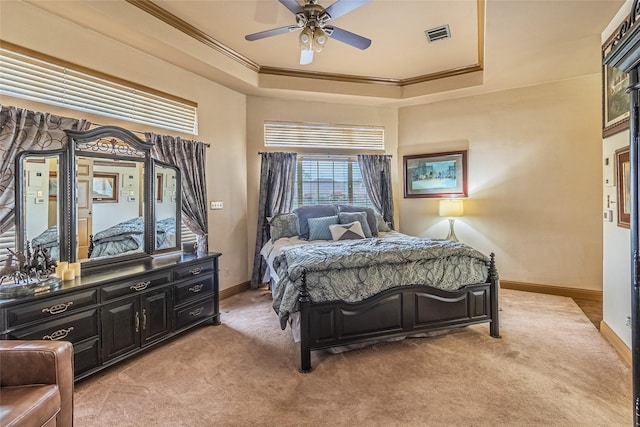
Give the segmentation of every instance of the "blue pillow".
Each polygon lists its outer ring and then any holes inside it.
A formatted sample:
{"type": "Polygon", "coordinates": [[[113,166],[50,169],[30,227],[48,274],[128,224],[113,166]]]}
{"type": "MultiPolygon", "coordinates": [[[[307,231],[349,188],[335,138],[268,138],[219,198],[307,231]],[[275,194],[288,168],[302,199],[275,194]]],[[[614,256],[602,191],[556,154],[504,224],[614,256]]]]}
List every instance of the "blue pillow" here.
{"type": "Polygon", "coordinates": [[[332,216],[339,214],[336,206],[332,205],[306,205],[299,207],[292,212],[297,215],[298,221],[298,233],[301,239],[309,240],[309,231],[308,218],[314,218],[332,216]]]}
{"type": "Polygon", "coordinates": [[[367,216],[366,212],[340,212],[338,215],[340,224],[348,224],[357,221],[361,224],[362,230],[366,238],[372,238],[372,232],[369,225],[367,220],[367,216]]]}
{"type": "Polygon", "coordinates": [[[332,235],[329,226],[338,223],[338,216],[329,216],[327,217],[308,218],[309,232],[309,240],[332,240],[332,235]]]}
{"type": "Polygon", "coordinates": [[[372,208],[356,206],[346,205],[338,205],[339,212],[366,212],[366,221],[369,227],[369,229],[374,237],[378,235],[377,223],[375,216],[375,212],[372,208]]]}

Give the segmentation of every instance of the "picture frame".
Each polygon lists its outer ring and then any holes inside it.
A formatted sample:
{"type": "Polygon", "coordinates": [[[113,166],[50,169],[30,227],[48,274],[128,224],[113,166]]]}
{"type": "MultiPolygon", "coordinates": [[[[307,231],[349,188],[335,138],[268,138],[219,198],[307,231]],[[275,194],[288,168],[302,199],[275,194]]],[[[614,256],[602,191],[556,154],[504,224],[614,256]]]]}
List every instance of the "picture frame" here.
{"type": "Polygon", "coordinates": [[[57,200],[58,182],[57,172],[50,171],[48,181],[48,194],[49,200],[57,200]]]}
{"type": "Polygon", "coordinates": [[[629,121],[630,95],[627,91],[629,84],[629,78],[628,74],[623,72],[619,69],[611,67],[604,63],[604,59],[612,50],[632,24],[631,13],[627,17],[616,29],[603,45],[601,50],[603,63],[602,68],[602,134],[604,138],[614,135],[629,128],[629,121]]]}
{"type": "Polygon", "coordinates": [[[616,158],[616,169],[617,201],[617,226],[624,228],[630,228],[631,200],[631,182],[630,159],[630,149],[629,146],[616,150],[615,154],[616,158]]]}
{"type": "Polygon", "coordinates": [[[92,197],[94,202],[108,202],[117,203],[119,191],[118,186],[118,174],[116,173],[95,172],[93,175],[92,190],[92,197]]]}
{"type": "Polygon", "coordinates": [[[404,186],[404,198],[448,198],[467,197],[467,150],[463,151],[456,151],[415,155],[403,156],[404,186]]]}
{"type": "Polygon", "coordinates": [[[163,174],[161,173],[157,173],[156,178],[156,202],[158,203],[162,203],[163,201],[164,192],[163,187],[163,174]]]}

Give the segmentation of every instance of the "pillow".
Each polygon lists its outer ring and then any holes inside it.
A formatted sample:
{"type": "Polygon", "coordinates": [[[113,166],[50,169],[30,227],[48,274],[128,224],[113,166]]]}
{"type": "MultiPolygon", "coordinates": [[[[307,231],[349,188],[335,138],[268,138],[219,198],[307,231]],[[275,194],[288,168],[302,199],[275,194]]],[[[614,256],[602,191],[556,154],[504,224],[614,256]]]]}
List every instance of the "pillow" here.
{"type": "Polygon", "coordinates": [[[364,236],[369,238],[372,237],[372,233],[367,221],[367,214],[364,212],[340,212],[338,215],[340,225],[341,224],[347,224],[356,221],[360,222],[361,226],[364,236]]]}
{"type": "Polygon", "coordinates": [[[290,213],[288,214],[279,214],[273,217],[269,221],[270,227],[270,231],[271,239],[275,241],[283,237],[292,237],[298,235],[298,220],[295,214],[290,213]]]}
{"type": "MultiPolygon", "coordinates": [[[[368,215],[366,220],[369,226],[370,231],[373,236],[377,236],[377,225],[375,216],[375,212],[372,208],[364,207],[360,207],[348,205],[338,205],[339,212],[364,212],[368,215]]],[[[365,231],[363,227],[364,232],[365,231]]]]}
{"type": "Polygon", "coordinates": [[[364,232],[363,232],[361,224],[359,221],[355,221],[348,224],[341,224],[329,225],[330,230],[333,241],[342,240],[361,239],[365,238],[364,232]]]}
{"type": "Polygon", "coordinates": [[[391,231],[391,229],[380,214],[376,213],[375,215],[377,224],[377,230],[380,232],[387,232],[391,231]]]}
{"type": "Polygon", "coordinates": [[[298,216],[298,229],[300,237],[305,240],[309,240],[309,233],[308,218],[314,218],[332,216],[339,214],[335,205],[307,205],[296,208],[293,212],[298,216]]]}
{"type": "Polygon", "coordinates": [[[332,236],[329,226],[338,223],[338,216],[329,216],[327,217],[308,218],[308,223],[310,231],[309,234],[309,240],[332,240],[332,236]]]}

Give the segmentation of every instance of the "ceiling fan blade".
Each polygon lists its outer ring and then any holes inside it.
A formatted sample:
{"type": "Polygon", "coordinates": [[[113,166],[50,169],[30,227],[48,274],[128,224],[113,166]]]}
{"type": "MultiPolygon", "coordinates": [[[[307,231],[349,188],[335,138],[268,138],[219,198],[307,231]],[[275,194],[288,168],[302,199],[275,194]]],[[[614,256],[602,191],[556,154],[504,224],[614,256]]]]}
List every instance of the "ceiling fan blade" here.
{"type": "Polygon", "coordinates": [[[269,37],[296,31],[302,29],[297,26],[285,26],[264,31],[247,35],[246,34],[245,39],[249,41],[253,41],[269,37]]]}
{"type": "Polygon", "coordinates": [[[364,50],[368,48],[371,44],[371,40],[356,34],[340,28],[336,27],[326,27],[325,30],[332,30],[326,32],[328,36],[342,42],[350,45],[359,49],[364,50]]]}
{"type": "Polygon", "coordinates": [[[327,8],[325,10],[331,17],[332,20],[337,18],[351,11],[368,3],[371,0],[354,0],[344,1],[338,0],[327,8]]]}
{"type": "Polygon", "coordinates": [[[299,4],[296,0],[279,0],[279,2],[292,12],[295,15],[304,11],[304,10],[299,4]]]}
{"type": "Polygon", "coordinates": [[[309,64],[313,61],[314,51],[309,49],[301,48],[300,63],[301,65],[305,65],[309,64]]]}

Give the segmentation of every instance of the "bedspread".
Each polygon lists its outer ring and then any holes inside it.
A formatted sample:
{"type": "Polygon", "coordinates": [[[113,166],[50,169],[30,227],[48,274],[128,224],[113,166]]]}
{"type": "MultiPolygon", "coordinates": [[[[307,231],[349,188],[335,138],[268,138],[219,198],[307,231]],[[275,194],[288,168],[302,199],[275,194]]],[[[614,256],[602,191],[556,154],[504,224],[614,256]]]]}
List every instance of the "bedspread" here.
{"type": "Polygon", "coordinates": [[[403,236],[405,237],[375,238],[321,243],[310,245],[288,247],[273,261],[280,280],[273,296],[273,307],[279,315],[281,328],[285,328],[289,315],[298,310],[298,299],[300,292],[302,273],[306,270],[307,289],[312,302],[336,301],[357,302],[396,286],[425,285],[440,289],[454,291],[467,284],[482,283],[487,280],[489,257],[462,243],[443,240],[403,236]]]}

